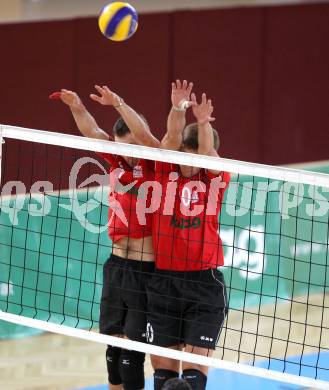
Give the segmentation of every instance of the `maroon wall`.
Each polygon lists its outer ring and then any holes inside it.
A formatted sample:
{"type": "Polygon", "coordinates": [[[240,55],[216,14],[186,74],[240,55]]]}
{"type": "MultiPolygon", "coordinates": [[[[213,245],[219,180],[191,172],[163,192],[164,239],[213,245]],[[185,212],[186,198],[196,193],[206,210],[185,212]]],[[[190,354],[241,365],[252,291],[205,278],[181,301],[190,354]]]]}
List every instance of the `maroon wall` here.
{"type": "Polygon", "coordinates": [[[215,108],[216,125],[221,137],[221,154],[226,157],[259,162],[261,146],[259,136],[260,126],[259,122],[260,110],[260,104],[262,40],[262,20],[263,10],[255,8],[243,8],[245,9],[195,12],[183,12],[175,14],[173,50],[173,76],[178,77],[183,77],[194,81],[197,94],[205,92],[212,98],[215,108]]]}
{"type": "Polygon", "coordinates": [[[309,161],[329,158],[329,16],[329,4],[315,6],[281,7],[266,10],[264,15],[266,28],[265,35],[263,93],[261,161],[267,163],[279,163],[309,161]]]}
{"type": "Polygon", "coordinates": [[[114,43],[106,40],[98,31],[96,17],[64,21],[0,25],[0,87],[0,123],[78,134],[69,112],[60,102],[47,100],[49,93],[62,87],[71,88],[79,93],[102,127],[110,130],[116,113],[91,101],[88,96],[95,83],[108,85],[124,97],[126,101],[146,116],[158,137],[164,133],[166,117],[170,106],[170,82],[178,77],[194,81],[197,94],[206,91],[215,104],[216,127],[220,130],[222,144],[221,153],[224,157],[275,164],[325,159],[329,157],[329,45],[329,4],[298,6],[224,9],[141,15],[139,29],[133,38],[123,43],[114,43]]]}

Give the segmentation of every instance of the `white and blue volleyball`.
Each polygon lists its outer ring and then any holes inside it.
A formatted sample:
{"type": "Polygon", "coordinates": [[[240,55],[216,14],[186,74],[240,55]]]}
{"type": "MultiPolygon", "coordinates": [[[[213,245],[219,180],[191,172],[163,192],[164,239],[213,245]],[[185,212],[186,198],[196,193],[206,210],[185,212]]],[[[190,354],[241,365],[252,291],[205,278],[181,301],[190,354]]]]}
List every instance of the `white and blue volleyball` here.
{"type": "Polygon", "coordinates": [[[128,39],[136,32],[138,25],[138,16],[136,10],[129,3],[123,2],[112,2],[104,7],[101,11],[99,17],[98,22],[100,30],[106,38],[115,41],[123,41],[128,39]]]}

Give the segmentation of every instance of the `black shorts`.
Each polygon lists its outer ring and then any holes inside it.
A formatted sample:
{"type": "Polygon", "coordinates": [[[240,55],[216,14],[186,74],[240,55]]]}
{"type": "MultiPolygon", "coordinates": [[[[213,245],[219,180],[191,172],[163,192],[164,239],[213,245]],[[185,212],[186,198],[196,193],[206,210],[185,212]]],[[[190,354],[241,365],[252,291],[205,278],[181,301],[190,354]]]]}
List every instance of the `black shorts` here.
{"type": "Polygon", "coordinates": [[[165,347],[181,344],[189,344],[193,346],[215,349],[228,309],[225,283],[222,273],[216,269],[202,271],[178,272],[156,270],[147,287],[148,302],[147,335],[147,341],[152,344],[165,347]]]}
{"type": "Polygon", "coordinates": [[[100,329],[100,333],[109,335],[122,334],[135,341],[146,341],[146,316],[147,306],[146,285],[154,270],[154,263],[121,258],[112,254],[104,265],[103,272],[103,286],[100,307],[100,318],[99,323],[100,329]]]}

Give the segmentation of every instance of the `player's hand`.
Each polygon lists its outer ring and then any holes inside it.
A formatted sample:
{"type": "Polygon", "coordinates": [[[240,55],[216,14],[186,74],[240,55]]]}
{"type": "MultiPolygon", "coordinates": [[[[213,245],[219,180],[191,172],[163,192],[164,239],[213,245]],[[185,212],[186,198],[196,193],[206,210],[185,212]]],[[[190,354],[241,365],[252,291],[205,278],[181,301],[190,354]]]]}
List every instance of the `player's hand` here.
{"type": "Polygon", "coordinates": [[[82,103],[78,95],[74,92],[69,90],[63,89],[60,90],[62,91],[53,93],[48,97],[51,99],[59,99],[64,103],[73,108],[75,107],[79,107],[82,103]]]}
{"type": "Polygon", "coordinates": [[[106,86],[101,87],[97,85],[95,85],[95,89],[98,91],[99,95],[94,94],[90,94],[90,98],[95,101],[103,105],[106,105],[119,106],[122,101],[122,100],[118,95],[113,92],[106,86]]]}
{"type": "Polygon", "coordinates": [[[185,80],[181,81],[177,79],[176,82],[173,82],[172,85],[171,99],[173,107],[179,108],[179,109],[183,108],[187,108],[194,104],[193,103],[190,99],[191,92],[193,87],[193,83],[191,82],[189,83],[185,80]],[[185,107],[182,107],[183,102],[187,102],[185,107]]]}
{"type": "Polygon", "coordinates": [[[194,93],[192,93],[191,98],[191,99],[193,103],[192,107],[193,113],[198,123],[199,124],[203,124],[214,121],[215,119],[212,115],[214,108],[210,99],[207,99],[207,97],[205,93],[202,94],[201,102],[199,105],[197,102],[196,97],[194,93]]]}

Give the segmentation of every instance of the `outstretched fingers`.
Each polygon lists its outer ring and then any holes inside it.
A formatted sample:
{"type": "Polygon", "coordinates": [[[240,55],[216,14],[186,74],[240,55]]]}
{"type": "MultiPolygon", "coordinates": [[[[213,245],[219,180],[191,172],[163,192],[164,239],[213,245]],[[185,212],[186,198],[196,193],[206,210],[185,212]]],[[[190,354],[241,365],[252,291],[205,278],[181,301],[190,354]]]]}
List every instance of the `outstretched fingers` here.
{"type": "Polygon", "coordinates": [[[193,88],[193,84],[194,83],[190,82],[187,87],[186,90],[189,95],[190,95],[193,88]]]}
{"type": "Polygon", "coordinates": [[[95,101],[99,103],[103,104],[104,98],[104,96],[107,92],[108,94],[109,89],[105,86],[102,87],[98,85],[94,85],[95,88],[99,94],[99,95],[94,94],[90,94],[90,98],[95,101]]]}
{"type": "Polygon", "coordinates": [[[193,87],[193,83],[191,82],[188,83],[187,80],[183,80],[182,82],[178,79],[174,82],[172,82],[172,90],[179,90],[177,89],[185,90],[189,95],[191,92],[193,87]]]}
{"type": "Polygon", "coordinates": [[[104,92],[104,87],[98,86],[100,85],[96,85],[94,86],[97,91],[102,95],[104,92]]]}
{"type": "Polygon", "coordinates": [[[190,105],[192,106],[196,106],[198,105],[195,93],[193,93],[191,94],[191,98],[190,105]]]}
{"type": "Polygon", "coordinates": [[[208,111],[209,122],[215,121],[215,117],[212,117],[212,114],[214,110],[214,107],[212,105],[211,99],[210,99],[207,101],[208,111]]]}
{"type": "Polygon", "coordinates": [[[102,88],[103,88],[103,91],[109,94],[114,94],[110,89],[109,87],[104,85],[102,88]]]}
{"type": "Polygon", "coordinates": [[[103,98],[95,94],[91,94],[89,95],[91,99],[97,102],[101,103],[102,99],[103,98]]]}
{"type": "Polygon", "coordinates": [[[202,105],[206,105],[207,103],[207,98],[206,93],[202,93],[201,102],[202,105]]]}

